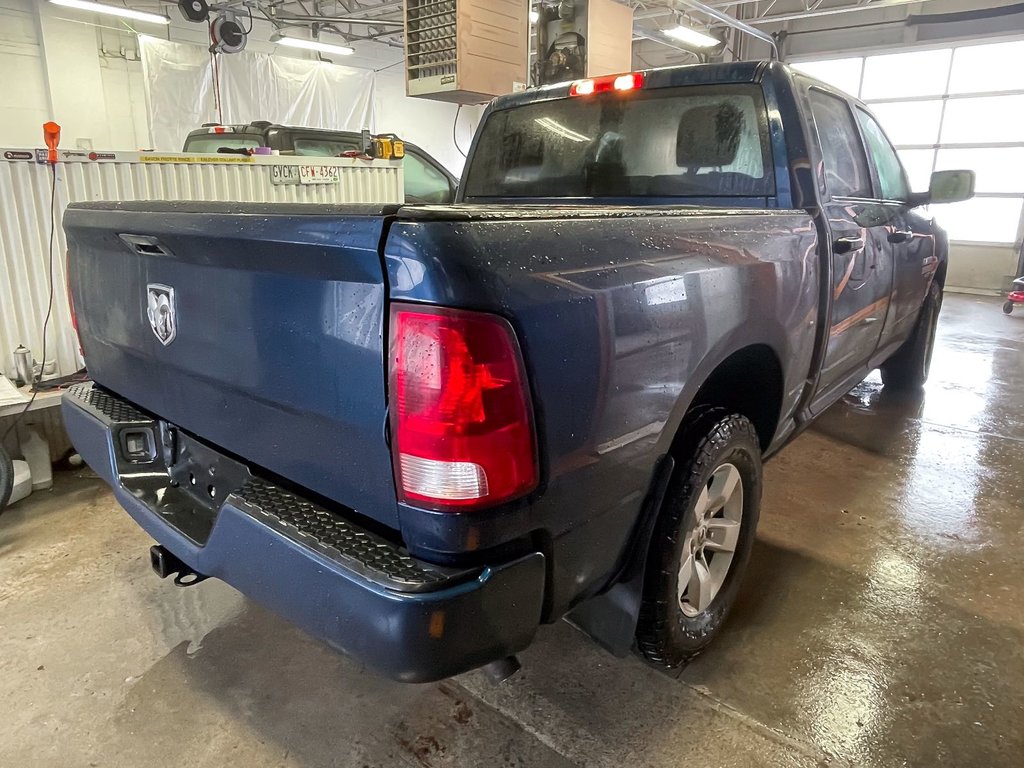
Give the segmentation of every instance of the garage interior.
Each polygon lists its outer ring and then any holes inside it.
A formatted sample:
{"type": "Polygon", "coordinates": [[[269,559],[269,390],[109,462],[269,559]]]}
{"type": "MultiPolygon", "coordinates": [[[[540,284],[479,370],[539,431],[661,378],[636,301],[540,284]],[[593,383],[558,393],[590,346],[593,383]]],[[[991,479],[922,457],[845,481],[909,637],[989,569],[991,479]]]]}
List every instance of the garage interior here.
{"type": "MultiPolygon", "coordinates": [[[[0,727],[0,764],[15,766],[497,766],[776,766],[1019,766],[1024,749],[1024,509],[1020,499],[1024,434],[1024,310],[1004,311],[1005,296],[1024,269],[1024,4],[1010,0],[662,0],[594,3],[581,35],[594,38],[584,70],[565,65],[545,80],[551,32],[538,29],[573,4],[516,2],[509,18],[523,21],[521,77],[496,91],[477,66],[419,93],[410,72],[432,72],[406,41],[411,0],[266,0],[211,4],[211,14],[242,30],[189,19],[173,2],[103,0],[104,9],[76,2],[0,0],[0,145],[6,161],[0,171],[0,365],[1,445],[30,476],[24,494],[0,514],[0,694],[8,703],[0,727]],[[877,116],[900,156],[913,190],[924,190],[934,171],[967,168],[977,173],[974,198],[928,209],[949,234],[949,263],[929,379],[919,392],[891,393],[875,371],[766,464],[760,521],[748,571],[723,632],[703,654],[677,670],[656,670],[634,654],[617,659],[565,622],[542,625],[517,674],[498,684],[482,669],[421,686],[393,682],[321,643],[215,578],[182,590],[150,572],[150,537],[124,512],[100,476],[77,457],[62,427],[57,389],[17,392],[25,348],[36,357],[39,380],[74,375],[83,365],[68,304],[63,232],[48,263],[50,193],[42,125],[60,122],[63,176],[55,181],[60,207],[76,200],[161,199],[143,177],[88,176],[90,163],[146,165],[145,156],[180,156],[188,132],[264,120],[276,124],[397,136],[427,154],[444,170],[422,170],[423,189],[459,177],[489,98],[551,82],[661,67],[772,58],[862,99],[877,116]]],[[[203,200],[240,201],[229,188],[213,188],[203,200]]],[[[406,159],[405,196],[414,176],[406,159]]]]}

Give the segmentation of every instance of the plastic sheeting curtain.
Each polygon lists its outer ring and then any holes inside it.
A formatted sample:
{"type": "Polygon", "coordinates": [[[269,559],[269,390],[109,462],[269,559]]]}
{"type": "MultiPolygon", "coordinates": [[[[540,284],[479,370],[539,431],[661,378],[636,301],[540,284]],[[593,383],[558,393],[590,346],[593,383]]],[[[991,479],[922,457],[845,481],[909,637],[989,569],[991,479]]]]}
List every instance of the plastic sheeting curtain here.
{"type": "MultiPolygon", "coordinates": [[[[284,124],[357,131],[370,126],[373,111],[374,73],[370,71],[260,53],[244,52],[218,56],[220,94],[224,124],[235,124],[263,120],[284,124]]],[[[220,121],[215,109],[211,56],[205,48],[144,36],[140,38],[149,118],[154,148],[159,151],[180,151],[187,133],[204,123],[220,121]]]]}

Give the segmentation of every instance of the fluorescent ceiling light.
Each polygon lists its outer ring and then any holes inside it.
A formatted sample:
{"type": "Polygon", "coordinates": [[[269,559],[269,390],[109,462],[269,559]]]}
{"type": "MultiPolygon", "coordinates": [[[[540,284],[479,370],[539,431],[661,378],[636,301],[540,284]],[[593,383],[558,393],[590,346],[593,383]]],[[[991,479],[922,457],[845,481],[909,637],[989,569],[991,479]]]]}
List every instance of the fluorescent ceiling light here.
{"type": "Polygon", "coordinates": [[[287,46],[309,50],[338,54],[339,55],[350,55],[354,54],[354,49],[350,47],[325,43],[315,40],[309,40],[281,35],[276,39],[271,41],[287,46]]]}
{"type": "Polygon", "coordinates": [[[688,27],[681,25],[671,29],[665,30],[664,34],[691,46],[699,48],[707,48],[714,47],[720,44],[719,40],[707,34],[700,32],[688,27]]]}
{"type": "Polygon", "coordinates": [[[158,14],[135,10],[128,8],[108,5],[88,0],[49,0],[56,5],[87,11],[124,17],[139,21],[166,25],[170,23],[169,18],[158,14]]]}
{"type": "Polygon", "coordinates": [[[538,11],[531,10],[529,16],[530,22],[534,24],[539,21],[540,15],[538,11]]]}

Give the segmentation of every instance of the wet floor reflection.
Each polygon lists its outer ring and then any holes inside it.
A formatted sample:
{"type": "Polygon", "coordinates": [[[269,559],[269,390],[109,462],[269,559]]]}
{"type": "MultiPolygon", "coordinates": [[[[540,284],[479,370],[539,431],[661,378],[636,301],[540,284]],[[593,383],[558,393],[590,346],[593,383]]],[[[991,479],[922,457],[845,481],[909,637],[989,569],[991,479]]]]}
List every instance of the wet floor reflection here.
{"type": "Polygon", "coordinates": [[[0,694],[11,705],[0,723],[0,763],[27,767],[61,765],[160,765],[403,766],[644,767],[713,766],[975,766],[1017,768],[1024,753],[1024,504],[1024,364],[1024,318],[1001,316],[998,303],[949,296],[943,312],[932,380],[918,396],[887,393],[873,375],[767,465],[759,537],[734,611],[719,641],[684,670],[661,674],[632,657],[616,660],[564,623],[541,628],[536,643],[522,655],[523,673],[499,687],[478,671],[438,685],[406,686],[388,682],[329,649],[214,580],[182,591],[154,578],[144,558],[149,541],[99,484],[61,496],[61,484],[26,514],[15,510],[3,517],[5,581],[0,588],[0,622],[5,628],[0,694]]]}

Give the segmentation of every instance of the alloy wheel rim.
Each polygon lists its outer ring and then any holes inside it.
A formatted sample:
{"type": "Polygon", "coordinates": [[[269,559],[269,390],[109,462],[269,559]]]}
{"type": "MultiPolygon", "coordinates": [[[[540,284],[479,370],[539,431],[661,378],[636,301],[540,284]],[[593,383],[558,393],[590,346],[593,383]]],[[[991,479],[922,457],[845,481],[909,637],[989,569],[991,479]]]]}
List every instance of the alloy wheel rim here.
{"type": "Polygon", "coordinates": [[[724,584],[735,556],[742,521],[744,493],[740,471],[732,463],[722,463],[713,473],[699,494],[695,506],[692,525],[685,536],[677,584],[678,606],[687,617],[694,617],[706,611],[724,584]]]}

